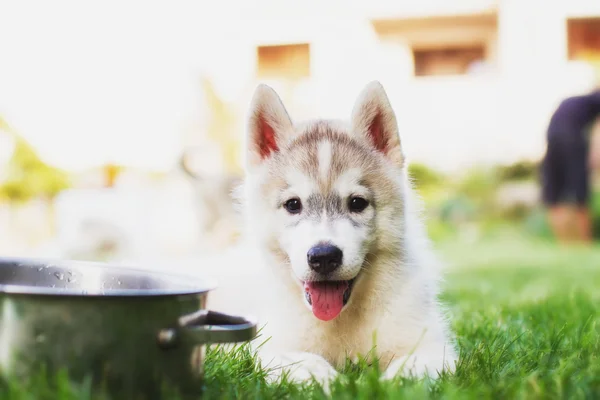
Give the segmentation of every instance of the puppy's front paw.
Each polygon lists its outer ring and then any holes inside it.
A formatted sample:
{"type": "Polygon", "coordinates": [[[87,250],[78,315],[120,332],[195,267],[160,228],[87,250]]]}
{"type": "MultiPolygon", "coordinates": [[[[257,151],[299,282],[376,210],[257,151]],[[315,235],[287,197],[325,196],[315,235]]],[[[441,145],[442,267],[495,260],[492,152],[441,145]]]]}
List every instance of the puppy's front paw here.
{"type": "Polygon", "coordinates": [[[298,383],[310,381],[314,379],[323,387],[326,392],[329,392],[329,382],[336,377],[338,373],[324,358],[315,354],[297,352],[299,353],[287,353],[273,357],[261,357],[266,364],[264,365],[269,371],[267,378],[269,382],[274,382],[280,379],[285,372],[290,381],[298,383]]]}

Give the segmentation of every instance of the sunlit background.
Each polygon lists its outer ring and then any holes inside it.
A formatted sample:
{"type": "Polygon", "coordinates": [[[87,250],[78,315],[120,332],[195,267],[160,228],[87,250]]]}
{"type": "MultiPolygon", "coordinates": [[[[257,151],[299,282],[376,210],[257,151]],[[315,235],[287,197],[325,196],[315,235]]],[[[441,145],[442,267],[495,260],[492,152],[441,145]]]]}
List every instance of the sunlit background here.
{"type": "MultiPolygon", "coordinates": [[[[425,201],[430,234],[437,244],[453,241],[472,244],[484,240],[553,240],[540,202],[538,164],[545,151],[545,133],[550,115],[565,96],[585,93],[597,84],[600,70],[600,0],[555,1],[522,0],[302,1],[172,2],[0,2],[0,255],[68,258],[125,262],[192,257],[220,250],[237,242],[239,227],[228,193],[242,175],[245,116],[255,84],[265,81],[279,92],[294,120],[315,117],[348,118],[356,96],[364,84],[375,78],[384,84],[396,113],[404,146],[416,184],[425,201]]],[[[596,236],[600,236],[600,202],[597,183],[593,208],[596,236]]]]}

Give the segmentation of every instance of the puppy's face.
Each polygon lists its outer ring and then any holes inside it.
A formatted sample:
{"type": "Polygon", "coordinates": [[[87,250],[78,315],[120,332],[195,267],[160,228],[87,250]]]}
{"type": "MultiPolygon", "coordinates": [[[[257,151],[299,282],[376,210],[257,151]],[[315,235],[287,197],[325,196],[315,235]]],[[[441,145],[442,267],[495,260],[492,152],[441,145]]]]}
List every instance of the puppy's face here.
{"type": "Polygon", "coordinates": [[[269,217],[254,223],[262,225],[260,229],[269,233],[271,250],[280,256],[281,260],[289,264],[306,303],[317,318],[327,321],[336,318],[349,302],[354,288],[368,272],[367,254],[376,252],[387,241],[381,234],[386,232],[391,220],[401,215],[402,202],[398,178],[401,156],[394,118],[382,88],[377,85],[366,88],[355,108],[352,127],[346,128],[340,125],[322,121],[299,128],[292,126],[284,109],[273,115],[273,111],[283,106],[270,89],[259,89],[268,92],[269,106],[261,109],[271,110],[271,115],[259,116],[250,126],[258,128],[258,133],[250,136],[258,139],[251,148],[256,163],[253,170],[260,177],[256,195],[269,217]]]}

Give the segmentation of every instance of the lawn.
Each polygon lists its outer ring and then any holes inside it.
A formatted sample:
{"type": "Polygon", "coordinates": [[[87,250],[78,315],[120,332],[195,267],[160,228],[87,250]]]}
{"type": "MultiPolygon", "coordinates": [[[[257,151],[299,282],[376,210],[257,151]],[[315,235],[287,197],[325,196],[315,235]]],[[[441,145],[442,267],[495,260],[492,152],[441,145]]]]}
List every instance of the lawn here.
{"type": "MultiPolygon", "coordinates": [[[[600,246],[593,249],[558,248],[549,243],[534,242],[509,235],[486,240],[480,243],[460,243],[455,241],[438,244],[439,250],[451,264],[446,275],[443,297],[449,307],[460,350],[461,360],[455,374],[433,382],[405,380],[381,383],[377,366],[348,365],[340,379],[331,387],[334,398],[350,399],[403,398],[600,398],[600,246]]],[[[293,385],[285,382],[269,386],[264,383],[264,374],[256,366],[247,350],[243,348],[231,355],[212,348],[208,356],[206,398],[324,398],[323,391],[316,385],[293,385]]],[[[89,389],[77,389],[61,383],[53,396],[34,382],[13,384],[0,393],[0,398],[46,398],[83,399],[91,398],[89,389]]]]}

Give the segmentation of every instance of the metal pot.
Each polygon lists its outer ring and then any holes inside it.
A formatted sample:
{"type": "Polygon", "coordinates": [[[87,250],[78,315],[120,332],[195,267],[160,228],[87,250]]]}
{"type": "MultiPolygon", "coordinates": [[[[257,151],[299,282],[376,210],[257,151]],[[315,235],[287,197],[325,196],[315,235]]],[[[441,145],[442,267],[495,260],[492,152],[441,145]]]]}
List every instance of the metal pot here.
{"type": "Polygon", "coordinates": [[[252,319],[212,312],[205,309],[208,292],[216,287],[211,283],[189,277],[83,262],[51,262],[27,259],[0,258],[0,370],[4,378],[22,380],[40,373],[50,377],[64,371],[74,383],[90,379],[94,388],[102,388],[111,398],[142,399],[160,398],[162,393],[175,393],[197,397],[201,391],[205,345],[209,343],[225,343],[247,341],[256,336],[256,322],[252,319]]]}

